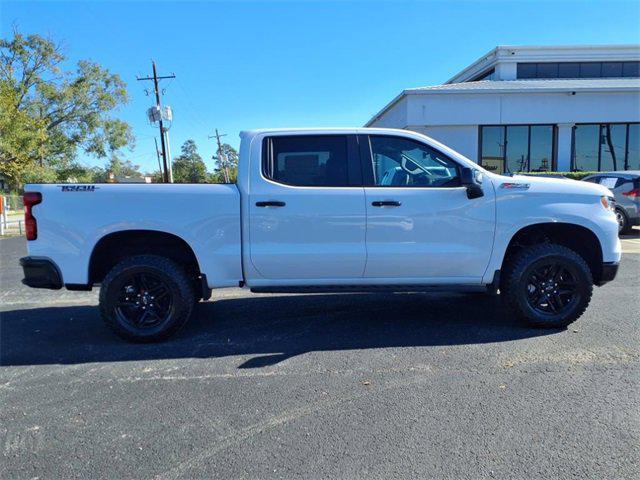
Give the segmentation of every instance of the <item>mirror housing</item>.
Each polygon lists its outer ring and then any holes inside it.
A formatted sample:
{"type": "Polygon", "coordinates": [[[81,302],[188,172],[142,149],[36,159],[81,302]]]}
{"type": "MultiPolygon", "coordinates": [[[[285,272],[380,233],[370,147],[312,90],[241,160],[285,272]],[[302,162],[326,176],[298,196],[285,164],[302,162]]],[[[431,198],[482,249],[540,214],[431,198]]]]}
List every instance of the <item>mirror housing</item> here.
{"type": "Polygon", "coordinates": [[[472,199],[482,197],[484,193],[480,184],[482,180],[481,174],[474,169],[467,167],[463,167],[461,170],[461,181],[462,185],[466,187],[467,193],[467,198],[472,199]]]}

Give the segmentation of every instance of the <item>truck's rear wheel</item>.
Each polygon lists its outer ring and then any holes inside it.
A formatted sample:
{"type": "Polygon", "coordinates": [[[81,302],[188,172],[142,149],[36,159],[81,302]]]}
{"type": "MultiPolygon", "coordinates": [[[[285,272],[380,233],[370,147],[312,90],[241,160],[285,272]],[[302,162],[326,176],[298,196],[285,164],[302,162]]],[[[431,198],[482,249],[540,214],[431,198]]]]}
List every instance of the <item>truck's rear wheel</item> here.
{"type": "Polygon", "coordinates": [[[501,283],[501,291],[508,306],[518,316],[534,327],[551,328],[560,328],[565,327],[580,317],[590,303],[593,287],[593,279],[590,269],[582,257],[572,250],[560,245],[545,243],[524,248],[509,259],[505,269],[505,274],[501,283]]]}
{"type": "Polygon", "coordinates": [[[114,266],[104,279],[100,292],[100,309],[102,318],[115,333],[126,340],[138,342],[151,342],[163,340],[178,331],[188,320],[193,308],[195,295],[192,287],[192,283],[180,266],[167,258],[151,255],[138,255],[126,259],[114,266]]]}

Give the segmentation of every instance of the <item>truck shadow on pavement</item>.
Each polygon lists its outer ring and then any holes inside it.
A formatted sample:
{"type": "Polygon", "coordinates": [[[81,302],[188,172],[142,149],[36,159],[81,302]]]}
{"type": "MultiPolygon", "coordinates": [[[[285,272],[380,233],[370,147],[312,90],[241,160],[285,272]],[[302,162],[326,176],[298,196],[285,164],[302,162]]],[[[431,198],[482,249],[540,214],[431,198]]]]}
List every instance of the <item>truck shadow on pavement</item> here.
{"type": "Polygon", "coordinates": [[[505,314],[498,297],[464,294],[385,294],[277,295],[222,299],[197,305],[190,323],[173,338],[159,344],[132,344],[120,340],[102,323],[96,306],[75,306],[28,309],[2,312],[0,322],[0,365],[78,364],[82,363],[184,358],[211,358],[238,355],[256,355],[238,368],[257,368],[269,366],[305,352],[396,347],[424,347],[509,341],[555,333],[559,330],[530,329],[505,314]]]}

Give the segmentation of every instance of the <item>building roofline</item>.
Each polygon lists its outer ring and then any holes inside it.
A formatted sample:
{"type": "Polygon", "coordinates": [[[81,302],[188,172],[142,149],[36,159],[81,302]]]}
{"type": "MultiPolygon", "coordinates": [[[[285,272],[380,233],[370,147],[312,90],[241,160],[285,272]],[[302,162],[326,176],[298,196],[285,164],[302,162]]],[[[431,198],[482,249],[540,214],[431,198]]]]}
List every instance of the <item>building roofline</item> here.
{"type": "MultiPolygon", "coordinates": [[[[493,88],[484,88],[480,87],[474,88],[472,84],[476,82],[465,82],[468,88],[455,88],[452,83],[431,87],[418,87],[403,90],[371,118],[363,127],[368,127],[380,118],[397,103],[407,96],[412,95],[466,94],[509,94],[513,95],[524,94],[575,93],[589,93],[606,91],[608,93],[640,92],[640,80],[636,86],[599,86],[592,83],[583,85],[568,84],[562,80],[516,80],[512,81],[493,81],[477,82],[484,84],[490,83],[493,88]],[[525,85],[518,88],[508,88],[513,82],[524,83],[530,83],[529,88],[525,85]],[[548,85],[540,85],[540,82],[546,82],[548,85]],[[553,82],[563,82],[562,84],[553,82]],[[452,87],[447,88],[448,84],[452,87]]],[[[589,79],[575,79],[580,81],[589,79]]]]}
{"type": "Polygon", "coordinates": [[[370,126],[374,122],[380,118],[390,109],[403,98],[406,96],[408,90],[403,90],[397,95],[372,117],[364,126],[365,128],[370,126]]]}
{"type": "Polygon", "coordinates": [[[601,80],[609,80],[606,85],[594,84],[593,79],[579,79],[526,80],[483,81],[475,82],[464,82],[460,84],[445,84],[440,86],[411,88],[403,90],[403,94],[407,95],[414,94],[463,94],[467,93],[480,94],[510,93],[514,94],[529,93],[559,93],[579,91],[584,93],[589,92],[640,92],[640,80],[635,78],[624,78],[626,84],[635,80],[636,85],[611,85],[611,80],[615,81],[616,79],[597,79],[601,80]],[[569,82],[581,82],[585,81],[583,85],[569,82]],[[466,88],[459,88],[458,85],[465,85],[466,88]],[[517,88],[513,88],[514,83],[517,83],[517,88]],[[486,85],[491,85],[491,88],[486,88],[486,85]]]}
{"type": "MultiPolygon", "coordinates": [[[[480,65],[484,62],[491,59],[491,57],[496,57],[496,54],[500,48],[506,48],[501,46],[496,46],[491,50],[487,53],[482,56],[450,78],[444,84],[454,83],[455,79],[462,76],[468,72],[473,71],[480,65]]],[[[490,69],[490,63],[485,67],[490,69]]]]}
{"type": "MultiPolygon", "coordinates": [[[[610,44],[602,45],[585,44],[581,45],[498,45],[443,83],[447,84],[460,82],[461,77],[466,79],[494,67],[501,57],[503,52],[510,52],[513,54],[518,51],[525,52],[547,52],[544,56],[548,58],[548,53],[550,50],[561,51],[578,51],[587,52],[615,50],[624,51],[632,50],[640,59],[640,44],[610,44]]],[[[617,59],[611,58],[615,61],[617,59]]]]}

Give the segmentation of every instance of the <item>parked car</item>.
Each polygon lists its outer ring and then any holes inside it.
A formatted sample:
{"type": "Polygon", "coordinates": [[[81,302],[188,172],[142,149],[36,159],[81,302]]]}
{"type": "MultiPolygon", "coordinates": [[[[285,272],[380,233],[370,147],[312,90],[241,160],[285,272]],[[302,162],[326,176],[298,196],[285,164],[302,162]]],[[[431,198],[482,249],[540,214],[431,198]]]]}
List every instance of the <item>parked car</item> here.
{"type": "Polygon", "coordinates": [[[189,318],[198,299],[209,299],[214,288],[240,286],[255,292],[325,292],[418,291],[433,289],[498,291],[514,314],[536,327],[564,327],[578,318],[588,306],[594,288],[614,279],[622,253],[610,190],[600,185],[556,179],[491,174],[464,156],[425,136],[405,130],[357,129],[260,130],[242,133],[237,185],[176,184],[28,185],[24,195],[29,256],[21,259],[26,285],[39,288],[86,290],[101,284],[99,300],[102,318],[122,338],[137,341],[162,340],[177,331],[189,318]]]}
{"type": "Polygon", "coordinates": [[[633,171],[618,171],[595,174],[584,178],[583,180],[588,182],[600,184],[608,188],[614,193],[615,203],[615,211],[619,226],[620,233],[627,233],[633,226],[640,225],[640,170],[633,171]]]}

